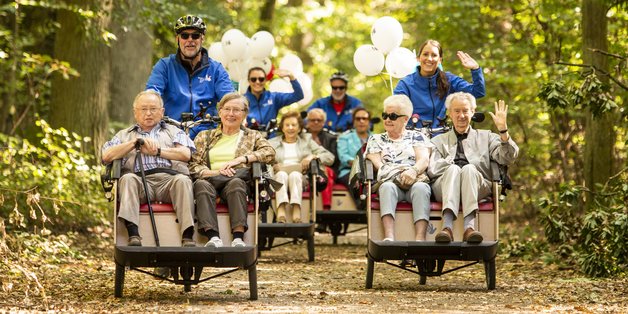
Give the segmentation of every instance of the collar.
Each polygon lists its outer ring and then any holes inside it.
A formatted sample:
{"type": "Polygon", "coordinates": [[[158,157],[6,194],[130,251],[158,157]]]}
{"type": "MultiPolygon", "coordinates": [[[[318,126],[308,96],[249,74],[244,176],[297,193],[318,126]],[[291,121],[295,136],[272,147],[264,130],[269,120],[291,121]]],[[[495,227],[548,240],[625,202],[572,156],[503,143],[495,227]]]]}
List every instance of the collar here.
{"type": "Polygon", "coordinates": [[[150,133],[154,130],[156,130],[158,131],[166,127],[166,125],[165,121],[161,121],[155,125],[150,131],[146,132],[141,129],[140,125],[136,123],[136,124],[128,128],[127,131],[129,133],[135,132],[142,133],[150,133]]]}

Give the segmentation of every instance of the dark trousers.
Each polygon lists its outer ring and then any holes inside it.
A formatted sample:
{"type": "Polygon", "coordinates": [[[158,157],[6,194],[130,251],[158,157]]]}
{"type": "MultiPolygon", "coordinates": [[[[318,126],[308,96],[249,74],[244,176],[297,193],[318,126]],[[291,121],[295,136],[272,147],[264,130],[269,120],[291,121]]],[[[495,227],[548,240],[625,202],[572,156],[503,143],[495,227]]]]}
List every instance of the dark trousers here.
{"type": "Polygon", "coordinates": [[[222,198],[222,203],[226,202],[229,211],[230,223],[232,230],[236,227],[240,226],[244,226],[245,232],[248,228],[247,221],[247,197],[248,189],[247,184],[244,180],[235,177],[225,183],[223,182],[217,185],[213,184],[211,178],[197,180],[194,184],[194,195],[196,202],[196,213],[199,230],[204,229],[210,229],[215,231],[219,231],[216,207],[216,201],[218,194],[222,198]]]}

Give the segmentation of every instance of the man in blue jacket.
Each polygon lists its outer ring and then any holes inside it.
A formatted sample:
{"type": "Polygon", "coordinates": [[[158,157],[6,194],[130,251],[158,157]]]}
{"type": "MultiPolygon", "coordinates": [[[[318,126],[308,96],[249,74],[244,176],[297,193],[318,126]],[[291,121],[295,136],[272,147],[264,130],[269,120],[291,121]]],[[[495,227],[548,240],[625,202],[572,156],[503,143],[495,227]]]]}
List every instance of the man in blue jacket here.
{"type": "MultiPolygon", "coordinates": [[[[146,90],[154,90],[161,94],[164,101],[165,115],[181,122],[181,114],[185,112],[191,112],[196,120],[200,119],[203,111],[213,116],[217,116],[216,105],[224,95],[234,91],[231,81],[227,72],[220,63],[209,58],[207,50],[202,47],[206,26],[201,18],[187,14],[177,20],[174,28],[178,46],[177,53],[161,59],[154,66],[146,85],[146,90]]],[[[209,125],[200,125],[191,129],[189,135],[193,139],[200,130],[208,129],[209,125]]]]}
{"type": "Polygon", "coordinates": [[[330,130],[337,132],[343,132],[352,128],[352,113],[355,108],[363,106],[360,100],[356,98],[346,94],[346,92],[348,85],[348,76],[343,72],[335,72],[330,79],[330,83],[332,91],[330,96],[318,99],[309,107],[308,111],[317,108],[323,109],[326,113],[327,119],[325,123],[325,127],[330,130]]]}

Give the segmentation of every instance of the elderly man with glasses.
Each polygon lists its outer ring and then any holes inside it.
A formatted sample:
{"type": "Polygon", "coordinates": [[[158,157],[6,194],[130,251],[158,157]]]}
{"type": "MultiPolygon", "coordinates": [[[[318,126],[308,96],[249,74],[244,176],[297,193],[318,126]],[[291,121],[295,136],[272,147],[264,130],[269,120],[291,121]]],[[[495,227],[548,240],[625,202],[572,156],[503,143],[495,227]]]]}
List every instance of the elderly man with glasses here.
{"type": "MultiPolygon", "coordinates": [[[[206,49],[202,47],[205,37],[206,25],[200,17],[189,15],[177,19],[174,28],[178,48],[177,53],[161,59],[156,63],[146,84],[146,90],[156,90],[164,99],[165,115],[181,122],[182,113],[189,112],[193,114],[195,120],[201,119],[203,111],[213,116],[217,115],[216,105],[225,94],[235,91],[227,72],[220,63],[210,58],[206,49]]],[[[200,130],[208,129],[210,125],[200,125],[190,130],[190,136],[192,140],[200,130]]]]}
{"type": "Polygon", "coordinates": [[[352,113],[355,108],[363,106],[360,100],[347,94],[346,92],[348,85],[348,76],[343,72],[335,72],[330,79],[330,83],[332,91],[330,96],[318,99],[309,107],[308,111],[311,111],[312,109],[319,108],[325,111],[327,119],[325,122],[325,126],[330,130],[337,132],[344,132],[352,127],[352,113]]]}
{"type": "Polygon", "coordinates": [[[122,175],[118,184],[120,207],[118,214],[121,223],[126,226],[129,237],[128,246],[142,246],[139,231],[139,215],[140,204],[146,197],[143,185],[135,147],[139,145],[151,201],[172,203],[181,229],[182,246],[194,247],[196,243],[193,239],[194,229],[194,220],[193,216],[194,204],[192,185],[187,164],[196,148],[194,144],[183,131],[173,126],[160,122],[164,112],[163,101],[156,91],[143,91],[137,95],[133,104],[133,111],[136,124],[120,131],[102,147],[102,162],[107,165],[118,159],[122,159],[122,175]]]}

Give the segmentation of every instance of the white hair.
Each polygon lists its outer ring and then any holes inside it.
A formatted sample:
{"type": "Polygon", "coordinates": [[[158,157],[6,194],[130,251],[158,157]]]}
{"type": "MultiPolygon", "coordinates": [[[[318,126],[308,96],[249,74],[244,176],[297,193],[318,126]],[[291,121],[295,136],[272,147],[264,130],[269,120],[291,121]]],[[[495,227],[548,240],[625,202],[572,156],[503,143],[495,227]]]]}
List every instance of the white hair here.
{"type": "Polygon", "coordinates": [[[326,118],[326,113],[323,109],[319,108],[313,108],[315,109],[311,109],[308,113],[307,116],[308,120],[310,118],[310,114],[317,114],[322,116],[323,123],[324,121],[325,123],[327,116],[326,118]]]}
{"type": "Polygon", "coordinates": [[[383,103],[384,111],[391,105],[395,105],[399,106],[401,110],[401,114],[403,114],[409,117],[413,114],[413,106],[411,100],[405,95],[399,94],[397,95],[393,95],[386,98],[383,103]]]}
{"type": "Polygon", "coordinates": [[[472,110],[475,110],[477,106],[475,97],[471,94],[466,92],[456,92],[451,94],[447,97],[445,101],[445,106],[448,110],[451,104],[454,100],[464,101],[468,102],[471,107],[472,110]]]}

